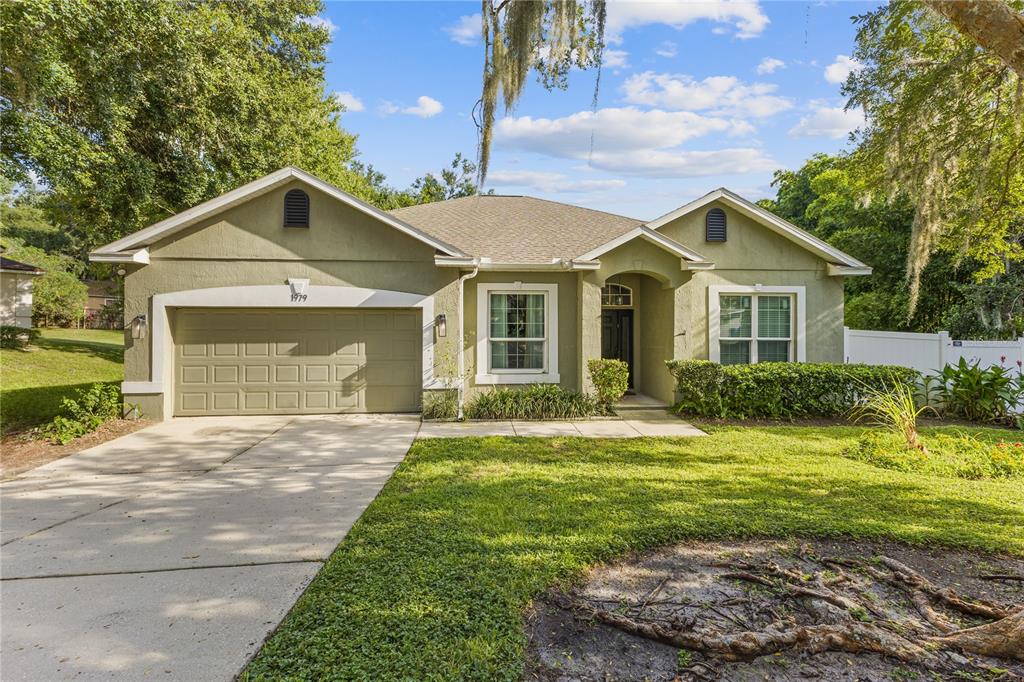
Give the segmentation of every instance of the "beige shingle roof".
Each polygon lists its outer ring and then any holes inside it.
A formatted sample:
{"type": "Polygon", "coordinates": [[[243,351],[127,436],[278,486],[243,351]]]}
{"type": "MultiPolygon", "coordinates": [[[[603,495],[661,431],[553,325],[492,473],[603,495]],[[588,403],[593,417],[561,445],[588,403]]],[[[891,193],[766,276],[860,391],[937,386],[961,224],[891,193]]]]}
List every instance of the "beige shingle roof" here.
{"type": "Polygon", "coordinates": [[[644,221],[576,206],[526,196],[480,195],[402,208],[391,212],[394,216],[420,230],[458,248],[470,255],[504,263],[546,263],[556,259],[577,257],[641,225],[644,221]]]}

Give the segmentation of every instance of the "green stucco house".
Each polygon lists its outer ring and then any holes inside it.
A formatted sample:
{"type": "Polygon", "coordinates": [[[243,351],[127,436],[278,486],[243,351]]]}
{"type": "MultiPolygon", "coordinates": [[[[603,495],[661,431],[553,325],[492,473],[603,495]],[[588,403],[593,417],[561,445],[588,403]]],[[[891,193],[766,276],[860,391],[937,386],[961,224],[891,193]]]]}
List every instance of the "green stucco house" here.
{"type": "Polygon", "coordinates": [[[153,418],[198,415],[418,411],[423,391],[460,386],[466,393],[517,384],[556,383],[571,389],[587,389],[586,360],[604,356],[628,361],[634,391],[668,402],[674,397],[666,360],[701,357],[726,363],[770,361],[843,361],[843,277],[871,274],[868,266],[724,188],[716,190],[650,222],[524,196],[476,196],[383,212],[304,172],[290,166],[103,247],[91,254],[93,261],[120,263],[125,271],[125,399],[153,418]]]}

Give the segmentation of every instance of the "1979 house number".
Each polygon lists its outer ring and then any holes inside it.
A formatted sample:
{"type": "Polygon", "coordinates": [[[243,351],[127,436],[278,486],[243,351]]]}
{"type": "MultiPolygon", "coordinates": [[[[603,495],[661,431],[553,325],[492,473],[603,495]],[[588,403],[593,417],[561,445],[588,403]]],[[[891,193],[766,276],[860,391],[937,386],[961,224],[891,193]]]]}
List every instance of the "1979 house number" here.
{"type": "Polygon", "coordinates": [[[292,293],[291,296],[291,302],[296,303],[304,303],[307,299],[307,295],[299,293],[292,293]]]}

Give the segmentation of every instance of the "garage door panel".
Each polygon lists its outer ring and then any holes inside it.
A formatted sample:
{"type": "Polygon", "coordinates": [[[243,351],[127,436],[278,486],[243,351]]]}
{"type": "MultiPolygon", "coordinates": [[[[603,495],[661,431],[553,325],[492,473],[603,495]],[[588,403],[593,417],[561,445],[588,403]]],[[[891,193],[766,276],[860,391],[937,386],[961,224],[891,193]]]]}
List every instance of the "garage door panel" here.
{"type": "Polygon", "coordinates": [[[422,378],[422,316],[420,310],[391,309],[307,310],[184,309],[175,311],[173,332],[175,343],[175,414],[179,415],[414,411],[419,409],[422,378]]]}

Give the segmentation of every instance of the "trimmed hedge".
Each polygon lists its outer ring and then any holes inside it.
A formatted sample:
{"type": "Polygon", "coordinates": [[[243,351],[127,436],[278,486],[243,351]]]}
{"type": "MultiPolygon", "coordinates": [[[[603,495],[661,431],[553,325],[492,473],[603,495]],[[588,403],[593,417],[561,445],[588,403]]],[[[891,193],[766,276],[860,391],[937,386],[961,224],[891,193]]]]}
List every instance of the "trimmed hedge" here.
{"type": "Polygon", "coordinates": [[[687,360],[666,363],[677,382],[677,411],[708,418],[762,418],[837,417],[846,414],[854,405],[865,389],[890,387],[895,383],[917,383],[918,371],[902,367],[855,364],[801,363],[782,362],[724,366],[709,361],[687,360]]]}

